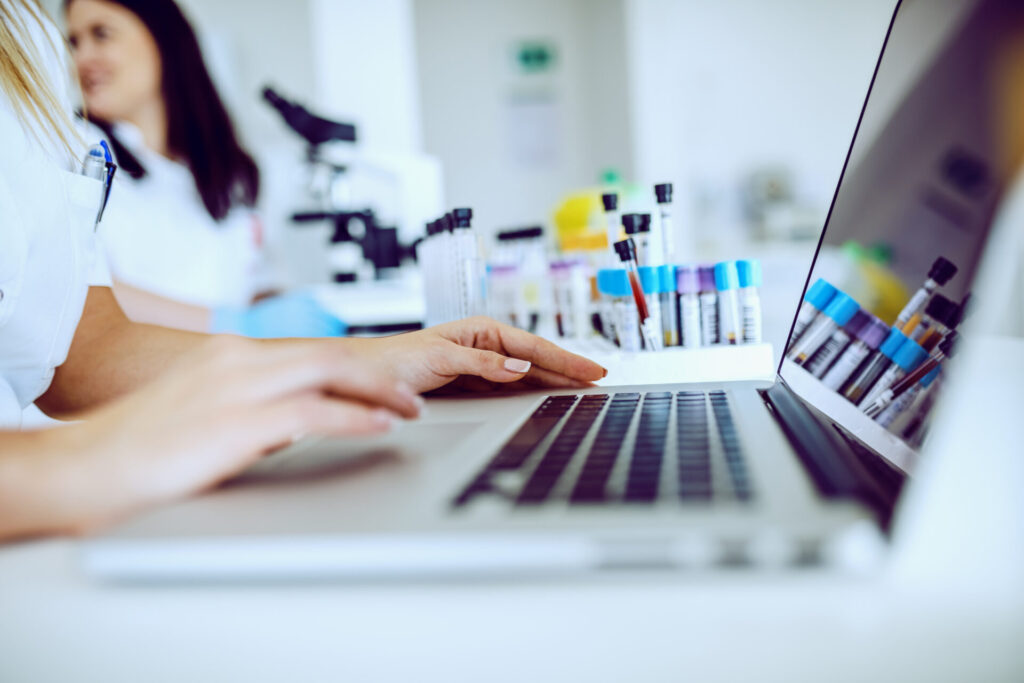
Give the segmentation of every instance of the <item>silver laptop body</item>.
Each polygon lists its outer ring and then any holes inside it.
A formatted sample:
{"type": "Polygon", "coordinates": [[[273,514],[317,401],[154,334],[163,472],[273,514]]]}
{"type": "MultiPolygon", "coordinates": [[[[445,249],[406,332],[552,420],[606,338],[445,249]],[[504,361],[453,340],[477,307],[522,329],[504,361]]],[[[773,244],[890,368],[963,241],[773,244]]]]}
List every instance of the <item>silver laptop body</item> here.
{"type": "MultiPolygon", "coordinates": [[[[384,438],[368,440],[308,440],[269,458],[218,491],[146,514],[82,545],[83,562],[90,574],[106,580],[167,581],[366,579],[545,575],[619,569],[830,566],[850,563],[883,545],[893,508],[916,454],[904,445],[871,439],[861,416],[816,400],[792,368],[781,362],[777,381],[649,385],[481,397],[430,399],[426,417],[384,438]]],[[[990,191],[974,202],[977,211],[957,214],[975,234],[961,253],[979,254],[1002,186],[1020,156],[1007,163],[1005,145],[978,142],[978,130],[988,126],[977,106],[964,106],[980,80],[955,67],[968,55],[992,56],[990,45],[1021,36],[1024,14],[1011,0],[964,0],[962,16],[891,117],[885,106],[871,107],[875,84],[884,84],[889,62],[902,60],[901,43],[912,40],[927,3],[902,3],[896,8],[857,129],[873,115],[884,119],[876,137],[857,148],[857,134],[843,170],[824,233],[853,234],[863,219],[866,199],[898,185],[900,196],[870,207],[872,229],[899,231],[907,212],[936,211],[927,191],[947,192],[949,170],[933,161],[950,150],[962,150],[985,169],[990,191]],[[906,135],[907,121],[915,122],[915,136],[906,135]]],[[[937,246],[930,242],[907,246],[929,260],[937,246]]],[[[919,282],[918,264],[909,258],[905,280],[919,282]]],[[[944,226],[936,218],[927,230],[963,230],[964,225],[944,226]]],[[[972,261],[966,260],[964,287],[973,273],[972,261]]]]}

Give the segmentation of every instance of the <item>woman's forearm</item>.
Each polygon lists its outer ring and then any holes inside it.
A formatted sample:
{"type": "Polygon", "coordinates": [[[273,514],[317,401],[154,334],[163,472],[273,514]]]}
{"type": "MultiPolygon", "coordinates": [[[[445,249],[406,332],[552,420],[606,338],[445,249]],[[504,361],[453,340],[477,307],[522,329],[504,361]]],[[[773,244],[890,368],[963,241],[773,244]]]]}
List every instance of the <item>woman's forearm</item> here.
{"type": "Polygon", "coordinates": [[[91,287],[83,314],[65,363],[58,367],[49,390],[35,402],[48,415],[59,418],[68,418],[138,389],[160,375],[183,354],[205,342],[210,336],[201,334],[131,322],[124,314],[109,288],[91,287]]]}
{"type": "Polygon", "coordinates": [[[197,332],[206,332],[210,329],[211,319],[211,309],[203,307],[179,302],[115,280],[113,287],[113,291],[117,301],[128,318],[132,321],[197,332]]]}

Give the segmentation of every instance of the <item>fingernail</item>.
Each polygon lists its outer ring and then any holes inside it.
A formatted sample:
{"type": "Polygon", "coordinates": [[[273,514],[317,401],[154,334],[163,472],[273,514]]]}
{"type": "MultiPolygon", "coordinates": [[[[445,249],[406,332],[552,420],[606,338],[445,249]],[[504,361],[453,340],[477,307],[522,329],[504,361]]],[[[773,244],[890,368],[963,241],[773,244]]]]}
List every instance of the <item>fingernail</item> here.
{"type": "Polygon", "coordinates": [[[394,414],[387,410],[383,409],[377,409],[371,412],[371,418],[375,425],[386,430],[391,430],[396,423],[396,418],[394,414]]]}
{"type": "Polygon", "coordinates": [[[604,378],[608,376],[608,371],[606,368],[602,368],[603,374],[602,373],[602,378],[604,378]]]}
{"type": "Polygon", "coordinates": [[[510,358],[505,360],[504,365],[505,369],[511,372],[520,374],[525,373],[531,368],[531,362],[524,360],[510,358]]]}

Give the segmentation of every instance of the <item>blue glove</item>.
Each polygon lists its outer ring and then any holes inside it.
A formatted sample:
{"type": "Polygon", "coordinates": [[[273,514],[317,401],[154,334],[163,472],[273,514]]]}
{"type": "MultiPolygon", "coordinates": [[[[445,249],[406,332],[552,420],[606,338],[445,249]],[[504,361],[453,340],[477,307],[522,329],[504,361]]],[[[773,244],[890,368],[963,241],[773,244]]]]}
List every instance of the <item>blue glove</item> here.
{"type": "Polygon", "coordinates": [[[345,323],[325,311],[308,292],[292,292],[266,299],[246,308],[225,307],[213,309],[211,317],[211,332],[236,334],[256,338],[311,337],[330,337],[343,336],[347,329],[345,323]]]}

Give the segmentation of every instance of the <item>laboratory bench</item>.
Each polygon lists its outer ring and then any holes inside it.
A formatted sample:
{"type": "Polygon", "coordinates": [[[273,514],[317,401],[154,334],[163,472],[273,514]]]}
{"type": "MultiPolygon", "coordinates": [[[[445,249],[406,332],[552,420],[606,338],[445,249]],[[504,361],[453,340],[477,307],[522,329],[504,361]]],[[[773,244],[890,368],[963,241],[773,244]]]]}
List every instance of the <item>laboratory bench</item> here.
{"type": "Polygon", "coordinates": [[[999,681],[1024,679],[1024,573],[1024,524],[1019,493],[1024,476],[1024,459],[1018,458],[1019,428],[1009,429],[1024,402],[1024,341],[992,338],[961,360],[972,383],[956,385],[949,407],[971,430],[947,428],[919,474],[929,485],[912,491],[897,546],[881,569],[754,571],[739,568],[695,573],[632,573],[513,581],[187,585],[100,584],[82,573],[75,540],[49,540],[12,544],[0,549],[0,681],[248,681],[627,681],[999,681]]]}

